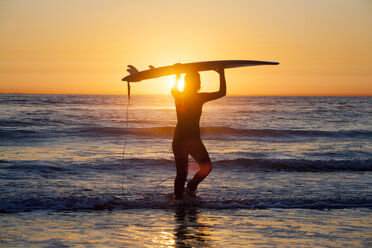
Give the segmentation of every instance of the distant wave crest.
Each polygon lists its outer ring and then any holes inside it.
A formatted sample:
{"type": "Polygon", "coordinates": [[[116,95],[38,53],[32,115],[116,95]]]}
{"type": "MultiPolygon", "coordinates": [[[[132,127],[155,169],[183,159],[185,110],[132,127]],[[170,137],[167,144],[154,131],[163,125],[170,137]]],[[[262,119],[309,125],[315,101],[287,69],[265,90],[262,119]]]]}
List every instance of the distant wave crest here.
{"type": "MultiPolygon", "coordinates": [[[[87,136],[92,137],[115,136],[121,136],[125,134],[144,137],[155,138],[164,138],[168,139],[172,138],[174,131],[174,126],[166,126],[143,128],[132,128],[96,126],[75,127],[69,128],[68,125],[63,128],[60,127],[46,128],[35,130],[29,122],[9,121],[8,122],[0,121],[3,126],[9,126],[9,128],[4,128],[0,129],[0,140],[7,140],[27,138],[46,139],[51,137],[66,136],[87,136]]],[[[366,130],[345,130],[333,131],[311,130],[294,130],[272,129],[244,129],[225,127],[201,127],[201,134],[203,139],[230,140],[256,140],[273,141],[277,140],[288,141],[296,141],[316,139],[347,139],[372,140],[372,131],[366,130]]]]}
{"type": "Polygon", "coordinates": [[[372,171],[372,159],[364,160],[354,159],[356,160],[316,160],[294,159],[248,159],[243,158],[239,159],[217,161],[220,166],[243,166],[247,168],[252,170],[277,171],[340,171],[344,170],[357,171],[372,171]]]}
{"type": "MultiPolygon", "coordinates": [[[[233,167],[244,168],[248,171],[276,171],[299,172],[303,172],[310,171],[315,172],[338,171],[372,171],[372,159],[362,160],[358,159],[350,160],[316,160],[294,159],[283,159],[239,158],[237,159],[222,160],[212,161],[214,167],[222,169],[229,169],[233,167]]],[[[83,163],[81,164],[69,163],[65,164],[59,163],[50,163],[43,161],[36,160],[34,161],[28,161],[18,160],[16,161],[0,160],[0,165],[2,169],[20,170],[37,173],[41,171],[57,171],[69,173],[73,173],[74,170],[99,170],[114,171],[123,169],[121,166],[124,162],[125,166],[131,167],[174,166],[174,161],[166,159],[147,159],[134,158],[130,159],[126,159],[123,161],[120,159],[116,160],[110,159],[106,162],[102,161],[98,164],[83,163]]]]}
{"type": "MultiPolygon", "coordinates": [[[[331,131],[309,130],[287,130],[265,129],[242,129],[226,127],[201,127],[201,135],[206,138],[216,139],[259,138],[302,138],[300,137],[309,138],[361,138],[372,139],[372,131],[364,130],[351,130],[331,131]]],[[[164,127],[142,128],[129,128],[129,129],[113,127],[102,127],[88,128],[79,130],[79,133],[84,133],[88,135],[121,135],[126,133],[133,135],[155,137],[160,137],[171,138],[174,132],[174,127],[168,126],[162,126],[164,127]]]]}

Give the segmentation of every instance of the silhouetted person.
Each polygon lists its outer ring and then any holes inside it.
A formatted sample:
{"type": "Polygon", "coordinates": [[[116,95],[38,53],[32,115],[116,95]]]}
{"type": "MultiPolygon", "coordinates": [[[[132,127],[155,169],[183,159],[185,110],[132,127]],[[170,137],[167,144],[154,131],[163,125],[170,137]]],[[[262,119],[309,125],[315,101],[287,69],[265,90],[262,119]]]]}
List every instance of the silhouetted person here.
{"type": "Polygon", "coordinates": [[[184,187],[188,172],[188,156],[191,155],[196,161],[198,163],[199,169],[192,179],[187,185],[186,189],[188,193],[195,196],[198,184],[206,178],[212,169],[212,164],[208,153],[204,145],[201,140],[199,123],[202,112],[203,103],[220,98],[226,95],[226,84],[224,70],[220,70],[216,70],[220,75],[220,86],[219,91],[208,93],[199,93],[201,84],[200,80],[200,76],[198,72],[186,72],[184,90],[182,91],[178,91],[178,86],[180,75],[178,75],[175,83],[171,91],[175,101],[177,116],[177,123],[174,134],[172,145],[176,165],[177,173],[174,185],[174,193],[175,199],[182,199],[184,191],[184,187]]]}

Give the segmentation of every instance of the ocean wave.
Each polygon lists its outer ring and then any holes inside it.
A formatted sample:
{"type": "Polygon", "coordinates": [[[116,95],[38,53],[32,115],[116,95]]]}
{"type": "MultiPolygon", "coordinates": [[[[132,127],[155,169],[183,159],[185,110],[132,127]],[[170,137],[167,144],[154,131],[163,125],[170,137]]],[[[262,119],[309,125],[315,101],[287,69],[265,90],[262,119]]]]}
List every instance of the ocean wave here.
{"type": "MultiPolygon", "coordinates": [[[[268,159],[254,158],[250,159],[244,158],[237,158],[239,159],[219,160],[212,161],[214,167],[222,170],[234,168],[243,168],[247,171],[259,172],[264,171],[309,172],[347,171],[372,171],[372,159],[362,160],[358,159],[350,160],[316,160],[294,159],[268,159]]],[[[80,173],[81,170],[96,170],[113,171],[122,170],[123,167],[136,167],[140,168],[147,167],[174,167],[174,160],[166,159],[139,159],[141,158],[122,159],[110,158],[112,159],[102,160],[95,162],[89,161],[85,163],[67,162],[51,162],[36,160],[0,160],[0,169],[32,171],[36,173],[39,171],[56,171],[72,173],[76,171],[80,173]]]]}
{"type": "Polygon", "coordinates": [[[38,133],[38,132],[30,130],[19,130],[21,129],[15,130],[7,130],[5,129],[1,130],[0,128],[0,140],[6,140],[4,141],[15,140],[20,140],[27,138],[40,138],[40,136],[38,133]]]}
{"type": "Polygon", "coordinates": [[[329,209],[352,208],[372,208],[372,200],[363,198],[354,198],[338,200],[332,199],[264,199],[232,199],[228,200],[205,198],[189,198],[187,197],[182,200],[174,201],[172,194],[158,194],[160,195],[150,196],[134,199],[129,199],[125,197],[116,195],[94,196],[73,196],[41,197],[33,197],[18,199],[6,200],[0,205],[0,213],[8,213],[43,210],[52,211],[64,211],[95,210],[133,209],[146,209],[150,208],[159,209],[170,209],[184,207],[190,208],[215,209],[270,209],[274,208],[285,209],[301,208],[302,209],[329,209]]]}
{"type": "MultiPolygon", "coordinates": [[[[154,138],[161,138],[170,139],[173,137],[175,126],[165,126],[142,128],[134,128],[98,126],[93,126],[89,124],[77,126],[75,122],[67,123],[67,121],[50,120],[47,118],[35,118],[33,119],[25,119],[21,121],[4,120],[0,120],[0,127],[1,139],[7,139],[22,138],[22,136],[28,137],[45,138],[59,136],[65,137],[68,136],[88,136],[92,137],[121,136],[126,134],[143,137],[154,138]]],[[[297,130],[275,129],[245,129],[225,127],[201,127],[201,135],[203,139],[218,140],[245,140],[282,141],[304,141],[318,139],[324,139],[343,140],[347,139],[356,140],[372,140],[372,131],[368,130],[343,130],[333,131],[311,130],[297,130]]],[[[146,124],[147,125],[156,123],[153,121],[133,121],[129,123],[137,125],[146,124]]]]}
{"type": "MultiPolygon", "coordinates": [[[[273,159],[251,158],[253,159],[245,158],[239,158],[233,159],[212,161],[214,167],[222,169],[229,169],[233,167],[244,168],[248,171],[276,171],[299,172],[316,172],[339,171],[372,171],[372,159],[362,160],[358,159],[348,160],[317,160],[295,159],[279,159],[271,158],[273,159]]],[[[165,159],[127,159],[123,163],[132,166],[174,166],[174,161],[165,159]]],[[[106,166],[102,164],[101,166],[106,166]]]]}
{"type": "MultiPolygon", "coordinates": [[[[201,133],[204,138],[222,139],[237,138],[296,138],[300,137],[309,138],[353,138],[372,139],[372,131],[366,130],[349,130],[331,131],[309,130],[287,130],[265,129],[242,129],[226,127],[201,127],[201,133]]],[[[83,128],[75,131],[80,133],[84,133],[88,135],[119,135],[128,134],[142,136],[172,138],[174,131],[174,127],[170,126],[161,126],[163,127],[143,128],[129,128],[129,129],[117,127],[101,127],[83,128]]]]}
{"type": "Polygon", "coordinates": [[[242,166],[248,169],[258,171],[292,171],[296,172],[311,171],[318,172],[327,171],[372,171],[372,159],[362,160],[357,159],[351,160],[316,160],[294,159],[252,159],[240,158],[242,159],[225,160],[217,161],[217,164],[221,166],[242,166]]]}

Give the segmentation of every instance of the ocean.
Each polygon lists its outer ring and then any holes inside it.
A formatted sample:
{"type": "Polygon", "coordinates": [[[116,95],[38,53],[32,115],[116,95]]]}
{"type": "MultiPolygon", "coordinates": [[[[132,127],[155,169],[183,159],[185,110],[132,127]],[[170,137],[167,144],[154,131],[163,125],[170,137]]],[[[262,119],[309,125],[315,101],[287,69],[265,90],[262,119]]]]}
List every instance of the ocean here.
{"type": "MultiPolygon", "coordinates": [[[[129,106],[125,95],[48,95],[0,94],[0,247],[372,247],[372,97],[336,97],[228,96],[204,105],[201,126],[202,138],[213,162],[213,171],[199,186],[198,199],[187,199],[180,203],[172,199],[175,168],[171,146],[173,131],[177,120],[172,96],[145,96],[133,95],[129,106]]],[[[189,178],[198,169],[195,161],[190,157],[189,178]]]]}

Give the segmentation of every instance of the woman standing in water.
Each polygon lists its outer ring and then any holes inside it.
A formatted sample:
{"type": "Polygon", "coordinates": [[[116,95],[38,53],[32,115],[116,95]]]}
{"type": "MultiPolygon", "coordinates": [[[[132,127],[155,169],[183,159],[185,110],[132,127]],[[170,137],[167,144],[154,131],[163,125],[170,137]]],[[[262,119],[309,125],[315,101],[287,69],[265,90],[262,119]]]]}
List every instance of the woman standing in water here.
{"type": "Polygon", "coordinates": [[[199,123],[202,112],[203,103],[220,98],[226,95],[226,84],[224,70],[222,69],[216,71],[220,74],[220,86],[219,91],[208,93],[199,93],[201,83],[199,73],[195,71],[193,72],[187,72],[185,76],[185,83],[183,92],[178,90],[178,86],[180,75],[178,75],[171,91],[175,101],[177,116],[177,123],[174,134],[172,145],[176,165],[177,173],[174,185],[174,195],[175,199],[183,199],[184,187],[188,171],[188,156],[191,155],[198,163],[199,169],[192,179],[187,185],[186,192],[191,195],[195,196],[198,184],[206,178],[212,169],[212,164],[208,153],[204,145],[201,140],[199,123]]]}

